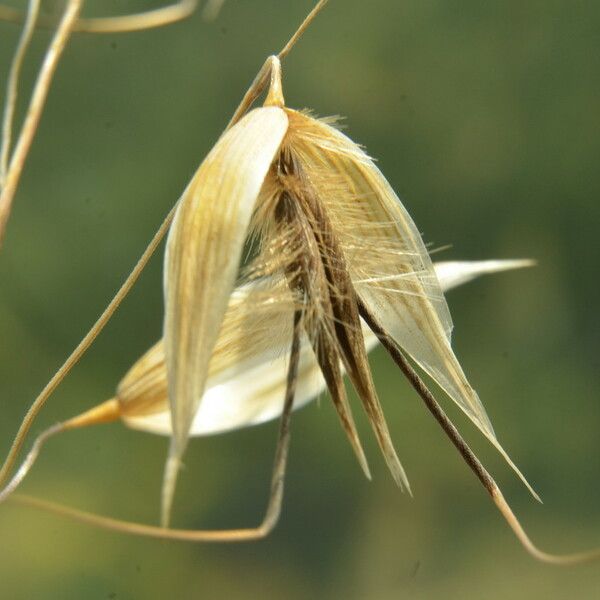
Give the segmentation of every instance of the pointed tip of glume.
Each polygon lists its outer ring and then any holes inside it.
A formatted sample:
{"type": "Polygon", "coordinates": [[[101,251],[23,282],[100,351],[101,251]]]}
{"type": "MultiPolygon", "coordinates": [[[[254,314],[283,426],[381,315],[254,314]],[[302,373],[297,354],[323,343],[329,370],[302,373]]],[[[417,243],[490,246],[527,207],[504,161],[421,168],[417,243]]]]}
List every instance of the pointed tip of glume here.
{"type": "Polygon", "coordinates": [[[542,504],[544,503],[541,498],[527,479],[508,454],[500,444],[497,438],[490,437],[486,435],[488,438],[514,472],[519,478],[525,486],[535,500],[542,504]]]}
{"type": "Polygon", "coordinates": [[[541,504],[543,504],[542,499],[529,482],[522,472],[518,469],[513,461],[508,457],[508,463],[513,469],[517,475],[521,480],[529,492],[535,500],[541,504]]]}
{"type": "Polygon", "coordinates": [[[396,468],[392,470],[392,475],[395,482],[402,492],[406,492],[412,499],[413,495],[411,488],[408,478],[401,464],[397,460],[396,468]]]}
{"type": "Polygon", "coordinates": [[[497,269],[499,271],[516,269],[534,267],[538,265],[538,261],[534,259],[505,259],[496,261],[497,269]]]}
{"type": "Polygon", "coordinates": [[[176,484],[181,462],[178,456],[169,455],[166,462],[164,472],[161,496],[160,526],[164,528],[168,528],[170,523],[170,519],[176,484]]]}
{"type": "Polygon", "coordinates": [[[355,449],[356,456],[360,467],[363,473],[367,480],[372,481],[372,476],[368,462],[363,450],[361,447],[355,449]]]}

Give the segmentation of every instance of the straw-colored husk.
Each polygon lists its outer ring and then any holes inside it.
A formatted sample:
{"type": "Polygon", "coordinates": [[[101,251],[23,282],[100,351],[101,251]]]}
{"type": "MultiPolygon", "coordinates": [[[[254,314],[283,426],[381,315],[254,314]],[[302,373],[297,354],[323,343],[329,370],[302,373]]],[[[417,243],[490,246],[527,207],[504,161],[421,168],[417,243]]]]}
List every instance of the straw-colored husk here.
{"type": "MultiPolygon", "coordinates": [[[[260,285],[256,283],[237,287],[232,295],[210,363],[206,389],[191,426],[190,436],[212,435],[262,423],[280,417],[287,369],[287,358],[285,351],[291,339],[291,331],[286,320],[286,305],[282,304],[277,310],[248,310],[257,304],[250,299],[260,293],[260,285]],[[289,340],[287,334],[273,336],[273,332],[288,332],[289,340]]],[[[127,373],[118,386],[117,397],[120,403],[123,422],[133,428],[158,434],[171,435],[172,431],[167,394],[167,376],[164,358],[164,346],[161,340],[139,359],[127,373]]],[[[528,266],[533,263],[526,260],[489,260],[468,262],[452,261],[433,263],[441,288],[445,292],[482,275],[528,266]]],[[[302,340],[297,392],[294,403],[294,409],[303,407],[325,389],[325,384],[306,335],[302,340]]],[[[363,322],[363,331],[367,352],[376,346],[378,339],[363,322]]],[[[290,297],[288,309],[293,305],[290,297]]]]}
{"type": "MultiPolygon", "coordinates": [[[[167,242],[164,279],[165,297],[164,335],[170,409],[173,432],[165,478],[165,489],[173,490],[180,459],[185,449],[192,421],[204,392],[210,359],[237,276],[246,234],[259,192],[288,127],[287,115],[278,107],[266,107],[253,110],[223,135],[203,162],[182,196],[167,242]]],[[[163,493],[163,505],[170,505],[172,491],[163,493]]]]}

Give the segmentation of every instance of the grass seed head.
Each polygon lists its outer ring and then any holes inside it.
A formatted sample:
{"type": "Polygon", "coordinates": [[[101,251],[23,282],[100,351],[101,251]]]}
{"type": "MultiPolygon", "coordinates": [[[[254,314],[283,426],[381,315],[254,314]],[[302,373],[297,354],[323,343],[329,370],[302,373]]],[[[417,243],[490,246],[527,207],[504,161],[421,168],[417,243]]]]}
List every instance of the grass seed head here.
{"type": "Polygon", "coordinates": [[[526,549],[539,559],[564,565],[597,557],[598,552],[559,557],[541,552],[531,543],[494,482],[404,356],[404,352],[448,394],[496,448],[536,496],[499,443],[481,401],[469,383],[451,347],[452,320],[442,291],[485,272],[525,266],[526,261],[444,264],[435,269],[415,224],[379,169],[361,147],[334,127],[331,121],[285,107],[280,61],[326,1],[321,0],[279,55],[268,58],[226,130],[197,171],[179,201],[168,236],[164,272],[165,312],[163,338],[135,364],[119,385],[115,398],[42,434],[11,481],[0,493],[0,500],[12,493],[29,470],[45,440],[59,431],[120,418],[133,427],[168,434],[172,438],[162,487],[161,528],[120,521],[34,500],[29,503],[111,529],[164,538],[209,541],[249,540],[264,537],[279,518],[288,445],[290,412],[327,388],[349,441],[366,476],[371,476],[346,396],[344,371],[355,389],[396,484],[410,491],[407,477],[394,449],[367,360],[368,350],[380,340],[479,479],[526,549]],[[269,505],[264,521],[258,528],[217,532],[167,529],[178,471],[190,436],[223,431],[264,421],[282,413],[269,505]],[[266,99],[262,108],[249,109],[268,84],[266,99]],[[255,248],[247,263],[242,258],[246,247],[255,248]]]}
{"type": "MultiPolygon", "coordinates": [[[[370,474],[347,400],[341,369],[342,364],[359,396],[385,458],[397,484],[410,490],[407,478],[394,449],[370,372],[358,309],[364,306],[388,336],[442,387],[508,461],[528,487],[528,483],[500,445],[481,402],[466,377],[450,345],[452,322],[444,296],[427,250],[412,219],[378,168],[361,147],[326,121],[284,106],[279,59],[269,58],[270,82],[264,107],[252,110],[221,137],[183,194],[169,236],[165,261],[165,318],[164,333],[169,403],[172,423],[172,439],[163,488],[163,525],[168,520],[179,465],[210,375],[210,365],[242,262],[242,254],[248,239],[254,239],[259,251],[244,269],[241,285],[258,287],[260,303],[277,312],[289,331],[296,310],[303,314],[304,329],[343,426],[365,473],[370,474]]],[[[265,333],[274,349],[282,347],[276,340],[285,327],[265,333]]],[[[246,311],[262,310],[249,293],[246,311]]],[[[251,347],[260,334],[247,332],[251,347]]]]}

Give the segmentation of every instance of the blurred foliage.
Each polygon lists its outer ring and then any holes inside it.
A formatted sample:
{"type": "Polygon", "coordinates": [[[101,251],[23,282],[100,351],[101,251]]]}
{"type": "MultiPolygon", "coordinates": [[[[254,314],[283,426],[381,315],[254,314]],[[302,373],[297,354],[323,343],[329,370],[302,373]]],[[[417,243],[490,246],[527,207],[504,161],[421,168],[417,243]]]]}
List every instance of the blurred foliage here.
{"type": "MultiPolygon", "coordinates": [[[[501,440],[543,496],[543,507],[532,501],[503,463],[452,407],[447,407],[501,484],[532,536],[545,548],[564,551],[589,547],[600,542],[600,403],[600,323],[593,309],[598,293],[600,193],[600,4],[594,0],[566,1],[333,0],[285,63],[284,84],[288,105],[347,117],[347,131],[376,158],[432,246],[453,245],[437,258],[535,257],[540,267],[481,280],[450,294],[457,353],[488,409],[501,440]]],[[[16,506],[0,506],[0,588],[3,598],[255,598],[391,598],[597,598],[600,585],[598,564],[562,570],[539,565],[524,554],[467,468],[379,349],[372,355],[376,382],[416,497],[412,500],[396,491],[363,421],[361,428],[374,473],[373,483],[364,481],[326,398],[295,414],[289,474],[281,523],[269,540],[249,545],[220,546],[161,543],[96,530],[16,506]]],[[[279,49],[312,5],[312,1],[228,0],[217,22],[205,23],[199,15],[169,28],[126,35],[75,35],[59,68],[18,196],[0,259],[0,450],[4,456],[26,407],[106,304],[218,135],[265,57],[279,49]]],[[[166,439],[127,430],[119,424],[70,433],[51,442],[24,487],[27,492],[116,516],[156,522],[166,439]]],[[[192,443],[176,501],[175,525],[205,527],[249,526],[259,521],[266,497],[277,425],[273,424],[192,443]]],[[[108,398],[127,367],[161,334],[161,259],[158,255],[118,314],[45,409],[35,431],[108,398]]],[[[104,14],[159,5],[157,1],[89,0],[85,14],[104,14]]],[[[0,22],[0,79],[2,88],[19,29],[0,22]]],[[[49,33],[38,32],[27,66],[24,83],[30,85],[49,33]]]]}

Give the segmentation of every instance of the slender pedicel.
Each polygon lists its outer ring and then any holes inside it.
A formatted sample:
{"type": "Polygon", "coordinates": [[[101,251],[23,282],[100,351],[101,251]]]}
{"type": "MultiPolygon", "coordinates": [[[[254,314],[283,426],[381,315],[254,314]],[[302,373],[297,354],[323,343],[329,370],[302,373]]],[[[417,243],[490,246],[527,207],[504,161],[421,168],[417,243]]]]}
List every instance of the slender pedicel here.
{"type": "MultiPolygon", "coordinates": [[[[297,310],[294,314],[293,330],[286,381],[286,387],[271,482],[269,499],[265,515],[260,525],[254,528],[229,530],[200,530],[170,529],[125,521],[90,513],[25,495],[13,495],[12,499],[20,503],[47,511],[98,527],[124,533],[154,538],[196,542],[234,542],[251,541],[263,538],[270,533],[275,526],[280,516],[284,489],[284,482],[290,439],[290,420],[297,383],[300,342],[303,314],[297,310]]],[[[49,432],[46,437],[53,435],[49,432]]]]}

